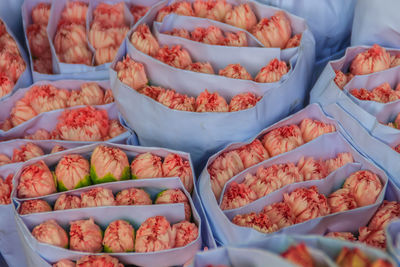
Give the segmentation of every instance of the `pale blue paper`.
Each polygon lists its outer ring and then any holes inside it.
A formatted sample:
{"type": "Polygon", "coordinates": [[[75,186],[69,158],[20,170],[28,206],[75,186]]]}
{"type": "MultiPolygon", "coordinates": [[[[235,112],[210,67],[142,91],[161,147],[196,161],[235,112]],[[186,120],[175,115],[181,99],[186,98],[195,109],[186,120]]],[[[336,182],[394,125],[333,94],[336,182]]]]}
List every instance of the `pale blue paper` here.
{"type": "Polygon", "coordinates": [[[24,42],[24,36],[22,30],[21,9],[22,3],[23,5],[24,0],[14,0],[10,1],[0,1],[0,18],[6,22],[6,23],[15,34],[21,44],[24,42]]]}
{"type": "Polygon", "coordinates": [[[397,263],[400,263],[400,220],[398,219],[396,220],[391,222],[386,229],[386,238],[387,236],[386,243],[388,252],[396,259],[397,263]]]}

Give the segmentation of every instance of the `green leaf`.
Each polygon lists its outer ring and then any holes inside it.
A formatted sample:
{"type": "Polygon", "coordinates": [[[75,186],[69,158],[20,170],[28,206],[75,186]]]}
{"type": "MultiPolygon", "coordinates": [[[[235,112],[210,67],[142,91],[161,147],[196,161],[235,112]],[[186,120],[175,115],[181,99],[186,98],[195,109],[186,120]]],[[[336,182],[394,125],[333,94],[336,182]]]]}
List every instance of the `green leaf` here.
{"type": "MultiPolygon", "coordinates": [[[[73,189],[77,189],[83,187],[85,187],[91,185],[91,181],[90,176],[88,173],[82,180],[81,179],[78,183],[73,189]]],[[[68,191],[69,189],[64,185],[62,181],[57,181],[58,191],[61,192],[68,191]]],[[[55,178],[55,173],[54,176],[55,178]]]]}
{"type": "Polygon", "coordinates": [[[112,248],[107,247],[109,246],[104,245],[104,250],[103,248],[104,252],[108,253],[112,253],[114,252],[110,249],[112,248]]]}
{"type": "MultiPolygon", "coordinates": [[[[99,178],[93,165],[91,165],[90,172],[90,176],[93,183],[94,184],[96,184],[105,183],[119,181],[110,173],[108,173],[104,176],[100,178],[99,178]]],[[[131,179],[130,172],[130,167],[128,166],[124,168],[124,169],[121,176],[121,180],[127,180],[131,179]]]]}
{"type": "Polygon", "coordinates": [[[155,204],[157,201],[157,200],[161,195],[162,194],[166,191],[167,191],[167,189],[162,191],[157,194],[155,200],[155,204]]]}

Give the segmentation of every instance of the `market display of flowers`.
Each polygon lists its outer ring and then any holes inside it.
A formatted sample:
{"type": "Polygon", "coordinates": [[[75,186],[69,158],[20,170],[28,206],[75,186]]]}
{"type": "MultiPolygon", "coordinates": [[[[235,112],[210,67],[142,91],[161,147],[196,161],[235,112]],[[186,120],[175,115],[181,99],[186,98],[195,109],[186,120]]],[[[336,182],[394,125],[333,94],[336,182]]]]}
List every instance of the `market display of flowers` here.
{"type": "MultiPolygon", "coordinates": [[[[398,180],[400,144],[400,51],[385,38],[396,32],[396,24],[378,40],[365,44],[353,43],[353,35],[346,46],[334,47],[334,36],[324,40],[318,31],[328,11],[317,8],[321,3],[313,3],[321,16],[315,22],[303,14],[311,5],[299,1],[294,9],[287,3],[246,0],[56,0],[25,0],[21,7],[21,32],[11,32],[16,26],[0,16],[0,219],[0,254],[10,266],[78,267],[171,266],[221,267],[226,266],[287,266],[394,267],[399,261],[400,184],[398,180]],[[333,51],[324,60],[315,48],[322,46],[333,51]]],[[[338,13],[335,2],[329,4],[329,13],[338,13]]],[[[339,31],[342,25],[324,21],[332,25],[332,32],[339,31]]]]}

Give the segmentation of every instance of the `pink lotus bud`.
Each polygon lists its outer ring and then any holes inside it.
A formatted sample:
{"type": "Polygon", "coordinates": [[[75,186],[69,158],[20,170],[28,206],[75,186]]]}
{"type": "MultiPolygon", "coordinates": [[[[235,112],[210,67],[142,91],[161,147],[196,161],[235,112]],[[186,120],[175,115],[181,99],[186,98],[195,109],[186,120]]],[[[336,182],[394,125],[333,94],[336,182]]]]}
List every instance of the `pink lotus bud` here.
{"type": "Polygon", "coordinates": [[[33,59],[34,71],[44,74],[53,74],[52,64],[51,60],[51,56],[50,58],[41,58],[33,59]]]}
{"type": "Polygon", "coordinates": [[[51,4],[47,3],[40,3],[34,7],[31,12],[31,15],[33,24],[38,24],[47,25],[49,20],[51,4]]]}
{"type": "Polygon", "coordinates": [[[169,249],[173,248],[175,242],[171,227],[169,223],[165,217],[161,216],[157,216],[149,218],[141,224],[136,234],[135,251],[140,253],[145,252],[151,252],[169,249]]]}
{"type": "Polygon", "coordinates": [[[400,205],[398,202],[394,201],[388,202],[390,201],[384,200],[383,204],[381,205],[369,223],[368,227],[371,229],[385,229],[386,227],[390,222],[391,221],[400,217],[400,205]]]}
{"type": "Polygon", "coordinates": [[[157,55],[158,51],[160,48],[158,42],[151,32],[149,28],[146,24],[140,24],[135,31],[131,36],[130,41],[134,47],[140,51],[153,57],[157,55]]]}
{"type": "Polygon", "coordinates": [[[259,139],[255,139],[253,142],[240,148],[239,151],[240,158],[241,158],[244,165],[245,170],[246,169],[252,166],[269,158],[268,152],[266,150],[259,139]]]}
{"type": "Polygon", "coordinates": [[[257,39],[266,47],[277,47],[283,49],[285,48],[292,34],[291,24],[289,20],[283,11],[277,11],[270,19],[264,18],[253,28],[252,32],[257,39]]]}
{"type": "Polygon", "coordinates": [[[49,132],[44,129],[38,129],[36,132],[30,135],[26,135],[24,138],[24,139],[37,140],[47,140],[52,139],[49,132]]]}
{"type": "Polygon", "coordinates": [[[57,198],[57,199],[54,205],[54,210],[61,210],[74,209],[81,208],[81,198],[78,196],[63,194],[57,198]]]}
{"type": "Polygon", "coordinates": [[[117,63],[115,69],[117,72],[118,77],[121,81],[129,86],[134,89],[137,90],[141,88],[147,84],[148,82],[147,76],[143,64],[136,62],[133,60],[128,56],[127,56],[123,59],[124,60],[117,63]]]}
{"type": "Polygon", "coordinates": [[[335,126],[331,124],[327,124],[317,120],[308,119],[308,118],[303,120],[300,124],[300,128],[302,133],[303,139],[306,143],[324,134],[329,133],[336,131],[336,130],[335,126]]]}
{"type": "Polygon", "coordinates": [[[253,212],[252,213],[246,214],[239,214],[234,217],[232,221],[235,224],[243,227],[247,227],[252,228],[260,232],[265,233],[270,233],[274,232],[278,230],[278,226],[277,225],[272,223],[272,222],[269,218],[265,213],[261,213],[257,214],[253,212]]]}
{"type": "Polygon", "coordinates": [[[320,160],[315,160],[311,157],[306,158],[302,157],[297,164],[299,171],[303,177],[304,181],[315,180],[317,180],[325,178],[329,173],[324,161],[320,160]]]}
{"type": "Polygon", "coordinates": [[[97,110],[91,106],[87,106],[87,107],[64,111],[62,115],[59,118],[59,122],[56,127],[56,129],[60,136],[60,139],[64,140],[75,141],[100,141],[108,135],[109,129],[109,123],[107,111],[102,109],[97,110]]]}
{"type": "Polygon", "coordinates": [[[158,97],[161,93],[165,91],[165,89],[161,87],[151,86],[145,86],[138,90],[138,92],[147,96],[157,101],[158,97]]]}
{"type": "Polygon", "coordinates": [[[116,205],[151,205],[152,201],[148,193],[142,189],[134,188],[130,188],[120,191],[116,196],[116,205]]]}
{"type": "Polygon", "coordinates": [[[0,166],[6,165],[11,163],[13,162],[8,156],[4,154],[0,154],[0,166]]]}
{"type": "Polygon", "coordinates": [[[349,232],[330,232],[325,235],[325,237],[328,237],[337,239],[345,241],[357,241],[357,240],[353,233],[349,232]]]}
{"type": "Polygon", "coordinates": [[[225,99],[216,92],[212,93],[212,94],[207,91],[207,89],[205,89],[205,91],[199,94],[197,98],[196,99],[196,112],[227,112],[229,111],[229,107],[225,99]]]}
{"type": "Polygon", "coordinates": [[[349,189],[345,188],[341,188],[334,192],[328,196],[328,203],[331,210],[331,213],[341,212],[357,208],[358,207],[356,201],[354,197],[351,193],[349,189]]]}
{"type": "Polygon", "coordinates": [[[47,33],[46,30],[46,26],[44,25],[36,24],[32,24],[27,27],[27,36],[29,44],[30,50],[33,56],[37,57],[41,57],[46,51],[50,49],[50,46],[47,33]]]}
{"type": "Polygon", "coordinates": [[[302,35],[303,34],[297,34],[295,35],[289,39],[286,45],[285,49],[292,48],[300,46],[302,35]]]}
{"type": "MultiPolygon", "coordinates": [[[[117,51],[119,46],[122,42],[126,35],[129,30],[129,28],[123,25],[119,27],[107,28],[104,22],[94,21],[91,26],[89,33],[89,38],[88,36],[89,41],[96,50],[96,55],[99,50],[109,48],[113,50],[113,51],[117,51]]],[[[102,52],[99,54],[107,54],[106,52],[102,52]]],[[[114,58],[111,58],[109,62],[114,58]]]]}
{"type": "Polygon", "coordinates": [[[99,3],[93,12],[93,20],[102,22],[107,27],[113,27],[123,25],[125,24],[124,19],[124,4],[125,3],[122,2],[114,4],[100,3],[99,3]]]}
{"type": "Polygon", "coordinates": [[[262,212],[266,214],[273,224],[277,225],[278,229],[284,228],[293,225],[295,221],[295,217],[293,215],[290,208],[286,203],[280,202],[279,203],[275,203],[271,205],[265,206],[262,212]]]}
{"type": "Polygon", "coordinates": [[[19,125],[35,117],[37,114],[33,109],[25,100],[22,99],[17,101],[14,107],[13,107],[11,111],[10,118],[11,122],[14,127],[19,125]]]}
{"type": "Polygon", "coordinates": [[[354,266],[365,267],[369,266],[369,260],[368,258],[360,249],[356,248],[352,249],[345,247],[343,247],[340,253],[337,257],[336,262],[337,265],[341,267],[352,267],[354,266]]]}
{"type": "Polygon", "coordinates": [[[103,104],[107,104],[115,102],[114,101],[113,93],[111,89],[107,89],[106,91],[105,89],[105,92],[103,100],[103,104]]]}
{"type": "Polygon", "coordinates": [[[292,150],[299,146],[303,145],[304,143],[301,132],[300,128],[296,125],[286,125],[288,126],[283,126],[270,131],[264,136],[262,141],[264,146],[268,151],[270,156],[272,157],[292,150]]]}
{"type": "Polygon", "coordinates": [[[81,85],[81,90],[80,95],[82,99],[84,105],[102,105],[103,103],[104,93],[103,91],[97,83],[85,83],[81,85]]]}
{"type": "Polygon", "coordinates": [[[393,148],[397,153],[400,153],[400,144],[398,145],[397,146],[393,148]]]}
{"type": "Polygon", "coordinates": [[[60,145],[55,145],[52,149],[50,153],[51,154],[60,152],[66,150],[66,148],[60,145]]]}
{"type": "Polygon", "coordinates": [[[374,95],[374,100],[378,102],[385,103],[386,103],[398,100],[400,98],[400,94],[399,92],[392,89],[389,83],[386,82],[374,88],[371,93],[374,95]]]}
{"type": "Polygon", "coordinates": [[[148,152],[141,154],[137,155],[131,164],[131,169],[132,177],[135,179],[152,178],[163,177],[162,165],[161,158],[148,152]]]}
{"type": "Polygon", "coordinates": [[[281,80],[282,76],[288,73],[289,69],[286,62],[282,61],[280,61],[277,59],[272,59],[266,66],[261,69],[255,78],[255,81],[261,83],[268,83],[277,82],[281,80]]]}
{"type": "Polygon", "coordinates": [[[68,2],[65,7],[61,15],[61,19],[69,21],[80,24],[84,24],[86,20],[86,17],[88,8],[88,4],[83,2],[75,1],[71,2],[68,2]]]}
{"type": "Polygon", "coordinates": [[[227,13],[231,11],[232,10],[232,6],[231,4],[226,2],[226,0],[196,0],[193,4],[194,12],[196,17],[198,17],[207,18],[212,20],[223,21],[227,13]]]}
{"type": "Polygon", "coordinates": [[[76,267],[91,267],[95,266],[102,267],[123,267],[124,265],[120,263],[118,259],[110,256],[107,254],[104,254],[100,255],[91,255],[85,256],[81,258],[77,261],[77,263],[76,267]]]}
{"type": "Polygon", "coordinates": [[[240,93],[242,94],[235,95],[231,100],[231,101],[229,105],[229,111],[231,112],[243,110],[248,109],[254,107],[257,103],[262,97],[258,97],[252,93],[240,93]]]}
{"type": "Polygon", "coordinates": [[[186,49],[182,49],[180,45],[176,45],[169,48],[168,46],[164,46],[164,47],[159,49],[157,54],[155,58],[171,66],[176,68],[185,69],[188,65],[192,63],[192,60],[189,53],[186,49]]]}
{"type": "Polygon", "coordinates": [[[150,7],[138,5],[131,5],[130,10],[131,13],[134,18],[134,23],[137,23],[139,19],[140,19],[149,11],[150,7]]]}
{"type": "Polygon", "coordinates": [[[390,68],[392,68],[400,65],[400,54],[395,55],[391,56],[391,60],[390,58],[391,61],[390,68]]]}
{"type": "Polygon", "coordinates": [[[339,153],[336,158],[326,160],[325,163],[325,164],[327,168],[327,172],[328,174],[331,173],[339,168],[340,168],[349,163],[353,163],[354,162],[352,154],[348,152],[343,152],[345,153],[339,153]]]}
{"type": "Polygon", "coordinates": [[[351,64],[350,68],[350,72],[355,75],[361,75],[368,74],[384,70],[390,68],[391,61],[389,53],[382,47],[376,44],[374,44],[370,49],[358,54],[354,59],[351,64]]]}
{"type": "Polygon", "coordinates": [[[180,110],[185,111],[189,111],[194,112],[195,108],[195,99],[192,97],[178,93],[173,90],[164,90],[159,93],[159,94],[157,98],[157,101],[166,106],[172,109],[180,110]]]}
{"type": "Polygon", "coordinates": [[[130,175],[129,164],[128,158],[125,152],[118,148],[100,145],[95,148],[92,154],[91,159],[91,178],[94,183],[99,183],[115,181],[124,180],[130,179],[130,175]]]}
{"type": "Polygon", "coordinates": [[[294,163],[288,163],[284,164],[278,164],[277,167],[276,171],[275,176],[280,182],[282,186],[283,186],[297,182],[301,182],[304,180],[302,175],[300,174],[299,170],[295,165],[294,163]]]}
{"type": "Polygon", "coordinates": [[[256,176],[249,174],[248,173],[245,177],[244,183],[250,187],[257,195],[258,199],[259,198],[263,197],[276,190],[282,187],[281,181],[276,177],[277,170],[277,166],[275,165],[267,168],[259,167],[257,171],[256,176]]]}
{"type": "Polygon", "coordinates": [[[386,247],[386,241],[385,230],[383,229],[375,229],[375,230],[368,227],[360,227],[359,230],[359,235],[358,239],[359,241],[367,244],[367,245],[379,248],[385,249],[386,247]]]}
{"type": "Polygon", "coordinates": [[[189,221],[190,221],[191,215],[191,209],[188,198],[187,197],[180,189],[168,189],[159,193],[156,198],[155,203],[156,204],[167,204],[178,203],[182,203],[184,204],[185,212],[185,219],[189,221]]]}
{"type": "Polygon", "coordinates": [[[82,193],[81,196],[81,206],[84,207],[92,207],[109,206],[113,206],[116,204],[115,201],[114,196],[111,190],[110,189],[98,187],[99,188],[94,188],[82,193]]]}
{"type": "Polygon", "coordinates": [[[228,64],[224,69],[222,69],[219,71],[219,75],[224,76],[229,78],[238,79],[248,80],[252,80],[252,78],[251,76],[244,67],[239,64],[228,64]]]}
{"type": "Polygon", "coordinates": [[[38,161],[23,169],[20,177],[19,182],[17,189],[19,198],[27,198],[43,196],[57,192],[55,182],[53,178],[52,174],[46,164],[42,161],[38,161]]]}
{"type": "Polygon", "coordinates": [[[66,191],[82,187],[87,186],[91,184],[90,178],[90,174],[89,161],[80,155],[76,154],[67,155],[63,156],[57,165],[55,172],[55,176],[57,180],[58,186],[59,191],[66,191]]]}
{"type": "Polygon", "coordinates": [[[34,158],[37,157],[43,156],[44,154],[43,150],[38,146],[32,143],[25,143],[27,144],[21,146],[20,149],[14,149],[12,158],[13,162],[23,162],[34,158]]]}
{"type": "Polygon", "coordinates": [[[76,267],[75,263],[67,259],[63,259],[61,260],[56,263],[51,266],[53,267],[76,267]]]}
{"type": "Polygon", "coordinates": [[[171,31],[164,32],[164,34],[168,34],[170,35],[179,37],[187,39],[191,39],[190,36],[190,34],[188,30],[182,28],[180,29],[175,28],[171,31]]]}
{"type": "Polygon", "coordinates": [[[246,205],[256,200],[257,196],[255,192],[246,185],[247,184],[241,183],[239,184],[235,182],[232,182],[226,190],[223,197],[221,205],[220,205],[222,210],[224,210],[235,209],[246,205]]]}
{"type": "Polygon", "coordinates": [[[67,90],[59,89],[51,85],[40,85],[38,86],[33,86],[26,94],[24,98],[26,102],[30,104],[37,114],[54,110],[58,109],[62,109],[67,107],[67,102],[69,97],[69,93],[67,90]]]}
{"type": "Polygon", "coordinates": [[[247,37],[245,32],[239,31],[241,32],[233,33],[226,33],[226,37],[224,40],[223,44],[226,46],[242,47],[246,47],[248,46],[247,37]]]}
{"type": "Polygon", "coordinates": [[[257,18],[253,11],[252,12],[251,7],[247,4],[242,4],[237,6],[236,6],[231,10],[226,13],[225,19],[225,23],[247,30],[249,30],[254,27],[257,23],[257,18]]]}
{"type": "Polygon", "coordinates": [[[26,69],[26,65],[24,61],[20,55],[15,54],[11,53],[6,50],[2,50],[1,52],[0,50],[0,72],[6,73],[8,77],[12,82],[16,83],[19,78],[25,70],[26,69]]]}
{"type": "Polygon", "coordinates": [[[364,206],[371,205],[375,202],[382,190],[382,184],[378,176],[370,171],[366,170],[362,170],[356,172],[352,174],[346,179],[344,183],[343,188],[348,188],[356,201],[358,206],[360,207],[364,206]]]}
{"type": "Polygon", "coordinates": [[[110,138],[114,138],[126,132],[126,129],[120,124],[118,120],[110,120],[109,136],[110,138]]]}
{"type": "Polygon", "coordinates": [[[21,207],[20,205],[19,213],[20,215],[24,215],[34,213],[48,212],[53,210],[52,209],[51,207],[46,201],[38,199],[33,199],[35,200],[29,200],[22,202],[21,207]]]}
{"type": "Polygon", "coordinates": [[[70,250],[80,251],[84,252],[97,253],[102,251],[102,232],[99,226],[95,224],[94,220],[91,218],[87,220],[80,220],[74,221],[70,223],[70,250]]]}
{"type": "Polygon", "coordinates": [[[51,245],[56,246],[63,248],[67,248],[68,246],[68,236],[65,230],[54,220],[48,220],[34,227],[32,231],[32,234],[39,242],[44,243],[51,245]]]}
{"type": "Polygon", "coordinates": [[[335,70],[336,77],[335,75],[334,81],[339,88],[341,89],[345,88],[344,87],[348,82],[347,76],[341,71],[339,70],[335,70]]]}
{"type": "Polygon", "coordinates": [[[190,165],[189,161],[185,160],[182,159],[179,155],[175,154],[168,154],[165,158],[163,163],[162,166],[162,170],[164,177],[178,177],[180,178],[182,183],[187,191],[190,192],[193,190],[193,176],[190,165]]]}
{"type": "Polygon", "coordinates": [[[11,118],[9,118],[5,120],[1,123],[0,124],[0,129],[4,131],[7,131],[11,129],[12,128],[13,128],[11,121],[11,118]]]}
{"type": "Polygon", "coordinates": [[[122,220],[117,220],[110,223],[106,229],[104,235],[103,241],[102,243],[104,247],[104,252],[115,253],[131,252],[134,250],[135,232],[134,228],[126,221],[122,220]]]}
{"type": "Polygon", "coordinates": [[[224,40],[224,35],[220,28],[219,28],[215,26],[210,26],[207,28],[196,28],[191,34],[191,39],[194,41],[201,42],[206,44],[215,45],[219,45],[223,44],[224,40]]]}
{"type": "Polygon", "coordinates": [[[3,73],[0,73],[0,98],[3,97],[11,92],[15,85],[14,82],[3,73]]]}
{"type": "Polygon", "coordinates": [[[7,52],[18,56],[20,55],[18,46],[13,38],[10,34],[6,33],[2,34],[0,34],[0,50],[7,51],[7,52]]]}
{"type": "Polygon", "coordinates": [[[370,267],[395,267],[387,260],[381,259],[377,259],[377,260],[372,263],[371,263],[370,267]]]}
{"type": "Polygon", "coordinates": [[[13,174],[9,174],[5,180],[0,176],[0,205],[6,205],[11,203],[11,199],[10,198],[13,186],[12,182],[13,176],[13,174]]]}
{"type": "Polygon", "coordinates": [[[83,103],[83,99],[81,97],[81,90],[73,90],[70,92],[70,96],[68,100],[67,101],[67,106],[70,107],[81,105],[85,105],[83,103]]]}
{"type": "Polygon", "coordinates": [[[213,192],[217,199],[218,199],[226,182],[231,178],[243,170],[244,170],[244,166],[239,154],[237,150],[231,150],[233,151],[226,152],[218,156],[208,167],[208,171],[210,175],[211,184],[213,192]]]}
{"type": "Polygon", "coordinates": [[[314,261],[311,255],[308,250],[307,246],[303,243],[301,243],[297,245],[293,245],[286,250],[281,256],[290,262],[297,266],[304,267],[314,267],[315,265],[314,261]]]}
{"type": "Polygon", "coordinates": [[[56,34],[54,38],[54,46],[57,54],[64,54],[70,49],[75,46],[80,46],[85,47],[87,43],[86,29],[84,25],[75,24],[63,21],[59,25],[56,34]]]}
{"type": "Polygon", "coordinates": [[[162,22],[165,16],[169,15],[169,14],[173,13],[184,16],[194,16],[194,13],[192,9],[191,4],[190,2],[182,1],[180,2],[176,2],[168,6],[166,6],[159,11],[157,15],[156,20],[158,22],[162,22]]]}
{"type": "Polygon", "coordinates": [[[290,193],[285,193],[283,197],[284,201],[283,202],[288,204],[296,218],[296,223],[301,223],[308,220],[327,215],[331,212],[326,198],[323,194],[318,194],[318,187],[313,186],[309,188],[300,188],[296,189],[290,193]]]}
{"type": "Polygon", "coordinates": [[[65,63],[74,64],[82,64],[90,66],[92,65],[92,53],[86,45],[81,45],[79,46],[74,46],[68,49],[65,53],[60,56],[60,61],[65,63]]]}
{"type": "Polygon", "coordinates": [[[211,74],[215,74],[214,70],[212,66],[209,62],[194,62],[196,63],[192,63],[187,66],[186,69],[187,70],[195,72],[197,72],[211,74]]]}
{"type": "Polygon", "coordinates": [[[365,89],[366,88],[362,88],[360,89],[353,89],[349,91],[353,96],[361,100],[372,101],[378,101],[381,99],[376,98],[374,94],[370,91],[365,89]]]}
{"type": "Polygon", "coordinates": [[[197,239],[199,235],[198,227],[193,223],[188,222],[190,221],[182,221],[182,222],[174,224],[172,227],[172,235],[174,238],[174,246],[175,248],[179,247],[183,247],[191,243],[197,239]]]}

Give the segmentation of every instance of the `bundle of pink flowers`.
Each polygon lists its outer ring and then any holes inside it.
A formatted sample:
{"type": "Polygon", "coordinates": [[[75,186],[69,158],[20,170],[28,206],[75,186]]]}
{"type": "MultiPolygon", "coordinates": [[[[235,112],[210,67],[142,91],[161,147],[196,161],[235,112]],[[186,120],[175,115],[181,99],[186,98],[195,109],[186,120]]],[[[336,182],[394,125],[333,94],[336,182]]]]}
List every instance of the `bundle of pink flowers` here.
{"type": "Polygon", "coordinates": [[[394,265],[386,259],[379,258],[375,260],[371,260],[361,249],[357,248],[358,247],[354,248],[343,247],[336,259],[336,264],[339,266],[347,267],[354,266],[358,266],[383,267],[394,267],[394,265]]]}
{"type": "Polygon", "coordinates": [[[277,128],[270,131],[263,136],[249,144],[233,150],[225,152],[218,156],[208,167],[208,171],[210,175],[212,189],[217,199],[218,199],[226,182],[231,178],[246,169],[254,165],[267,159],[292,150],[314,139],[323,134],[333,132],[336,130],[334,125],[328,124],[312,119],[305,119],[298,125],[288,125],[277,128]]]}
{"type": "Polygon", "coordinates": [[[14,87],[17,82],[19,78],[26,69],[26,64],[20,54],[20,52],[16,42],[12,37],[7,31],[5,24],[0,20],[0,98],[10,93],[14,87]]]}
{"type": "Polygon", "coordinates": [[[244,47],[248,46],[247,36],[244,31],[240,31],[236,33],[234,32],[224,32],[219,28],[215,26],[210,26],[206,28],[198,27],[191,32],[185,29],[181,29],[175,28],[171,31],[163,32],[167,34],[180,37],[198,42],[201,42],[206,44],[215,45],[229,46],[244,47]]]}
{"type": "Polygon", "coordinates": [[[40,73],[49,74],[53,74],[52,63],[52,58],[49,39],[48,41],[47,26],[49,21],[51,5],[50,3],[40,3],[32,9],[31,16],[32,24],[27,27],[27,32],[26,32],[29,43],[30,50],[33,62],[34,70],[40,73]]]}
{"type": "Polygon", "coordinates": [[[50,84],[39,85],[35,85],[30,88],[21,99],[17,100],[11,111],[9,118],[1,124],[2,130],[6,131],[27,121],[42,113],[54,110],[67,108],[79,105],[102,105],[114,102],[113,95],[111,89],[104,89],[94,82],[89,82],[81,85],[79,90],[69,90],[56,87],[50,84]]]}
{"type": "Polygon", "coordinates": [[[134,23],[137,23],[139,20],[141,18],[149,11],[150,7],[146,6],[144,6],[132,4],[129,9],[131,13],[134,18],[134,23]]]}
{"type": "Polygon", "coordinates": [[[57,30],[53,41],[56,53],[61,63],[78,64],[93,65],[92,58],[93,56],[87,42],[88,38],[86,32],[86,18],[88,11],[88,4],[84,2],[75,1],[67,3],[62,12],[60,20],[59,19],[57,30]]]}
{"type": "MultiPolygon", "coordinates": [[[[400,113],[398,113],[394,121],[392,122],[390,122],[386,125],[388,126],[396,129],[400,129],[400,113]]],[[[396,146],[398,147],[395,147],[396,152],[397,151],[396,148],[398,148],[400,145],[396,146]]]]}
{"type": "Polygon", "coordinates": [[[248,173],[241,183],[232,182],[226,190],[221,203],[221,209],[225,210],[238,208],[244,206],[277,190],[289,184],[312,180],[317,180],[325,178],[332,172],[348,163],[353,163],[353,156],[349,153],[339,153],[336,158],[329,159],[325,161],[321,159],[318,160],[311,157],[306,158],[302,157],[297,164],[297,166],[293,163],[276,164],[269,167],[259,167],[255,175],[248,173]]]}
{"type": "Polygon", "coordinates": [[[116,54],[126,34],[129,30],[129,24],[124,15],[124,1],[116,4],[111,4],[101,3],[93,10],[93,20],[90,27],[89,34],[89,40],[95,51],[95,64],[100,65],[112,61],[116,54]]]}
{"type": "Polygon", "coordinates": [[[69,238],[66,231],[54,220],[48,220],[34,227],[31,234],[40,242],[59,247],[77,251],[93,253],[99,253],[103,251],[109,253],[142,252],[151,252],[165,250],[179,247],[183,247],[191,243],[197,239],[199,233],[196,225],[187,221],[182,221],[171,226],[165,217],[161,216],[149,217],[141,225],[135,234],[135,228],[128,222],[123,220],[117,220],[110,223],[106,229],[103,236],[101,228],[96,224],[92,218],[85,220],[79,220],[70,222],[69,238]]]}
{"type": "MultiPolygon", "coordinates": [[[[118,148],[100,145],[95,148],[92,154],[90,162],[82,156],[78,154],[69,154],[62,157],[56,167],[53,174],[49,168],[43,161],[39,161],[24,168],[19,179],[19,184],[17,189],[19,198],[39,197],[54,193],[58,191],[66,191],[88,186],[92,184],[111,182],[130,179],[131,177],[139,179],[170,177],[179,177],[187,190],[191,192],[193,188],[193,176],[189,162],[183,159],[177,154],[168,154],[162,162],[161,158],[150,153],[145,153],[137,155],[129,166],[128,158],[125,152],[118,148]]],[[[77,197],[60,196],[61,203],[68,200],[78,204],[80,201],[83,207],[90,206],[115,205],[121,203],[121,205],[130,205],[138,201],[141,204],[152,203],[145,191],[137,189],[125,190],[119,193],[116,198],[116,203],[111,190],[103,188],[95,188],[87,192],[82,194],[82,201],[77,200],[77,197]]],[[[172,198],[180,202],[188,202],[183,192],[167,191],[160,195],[161,198],[155,202],[156,204],[167,203],[172,203],[172,198]]],[[[65,204],[59,206],[72,206],[65,204]]]]}
{"type": "Polygon", "coordinates": [[[354,89],[350,90],[350,93],[355,97],[361,100],[375,101],[376,102],[383,103],[387,103],[399,100],[400,98],[400,82],[397,86],[395,90],[392,89],[389,83],[386,82],[370,90],[364,89],[366,88],[354,89]]]}
{"type": "Polygon", "coordinates": [[[65,110],[58,119],[58,123],[51,133],[44,129],[38,129],[35,133],[23,136],[25,139],[38,140],[47,140],[52,139],[74,141],[102,141],[110,139],[120,135],[126,131],[121,125],[118,120],[109,120],[107,111],[102,109],[96,109],[91,106],[86,106],[86,107],[70,110],[65,110]]]}
{"type": "Polygon", "coordinates": [[[9,174],[6,179],[3,179],[0,175],[0,205],[6,205],[11,203],[11,194],[13,186],[12,183],[13,174],[9,174]]]}
{"type": "Polygon", "coordinates": [[[355,75],[364,75],[373,73],[385,70],[400,65],[400,54],[396,55],[392,55],[388,52],[382,47],[376,44],[374,44],[371,48],[365,51],[358,54],[352,61],[349,69],[349,73],[345,74],[340,70],[335,70],[336,75],[334,81],[341,90],[355,75]]]}
{"type": "Polygon", "coordinates": [[[118,259],[107,254],[104,254],[100,255],[88,255],[81,258],[76,261],[76,263],[72,261],[67,259],[63,259],[52,265],[54,267],[90,267],[94,266],[103,267],[107,266],[108,267],[121,267],[125,266],[121,263],[120,263],[118,259]]]}
{"type": "MultiPolygon", "coordinates": [[[[193,62],[188,51],[179,45],[175,45],[171,47],[165,46],[160,49],[158,42],[151,32],[149,28],[145,23],[137,27],[136,31],[132,33],[130,41],[136,49],[155,58],[156,59],[176,68],[209,74],[215,74],[215,71],[209,62],[193,62]]],[[[287,74],[290,68],[286,62],[277,59],[273,59],[265,66],[260,70],[254,79],[252,77],[244,67],[239,64],[229,64],[223,69],[219,70],[218,74],[230,78],[236,79],[253,80],[260,83],[270,83],[279,81],[283,75],[287,74]]],[[[129,62],[124,62],[126,59],[116,66],[116,71],[129,68],[128,66],[129,62]]],[[[131,66],[131,72],[130,76],[143,77],[143,74],[131,73],[135,70],[140,71],[139,66],[135,69],[131,66]]],[[[117,76],[128,77],[129,77],[129,73],[124,72],[123,74],[117,76]]]]}
{"type": "MultiPolygon", "coordinates": [[[[54,209],[47,201],[40,199],[33,199],[22,202],[19,210],[19,214],[24,215],[35,213],[47,212],[52,211],[72,209],[92,207],[109,206],[136,205],[152,205],[153,202],[148,193],[143,189],[131,187],[118,192],[115,197],[110,189],[98,187],[89,190],[78,195],[63,194],[58,197],[54,204],[54,209]]],[[[191,209],[188,198],[186,196],[180,189],[170,189],[160,192],[153,204],[164,204],[183,203],[185,207],[185,217],[189,222],[191,218],[191,209]]]]}
{"type": "Polygon", "coordinates": [[[384,200],[383,204],[379,208],[366,227],[359,227],[358,239],[352,232],[329,232],[326,236],[339,239],[351,241],[359,241],[367,244],[368,245],[380,248],[386,248],[386,238],[385,229],[389,224],[393,220],[400,218],[400,203],[394,201],[390,201],[384,200]]]}
{"type": "Polygon", "coordinates": [[[245,227],[249,227],[264,233],[270,233],[289,226],[307,221],[315,218],[374,204],[381,192],[383,187],[381,182],[377,175],[367,170],[361,170],[350,175],[345,181],[342,188],[334,192],[327,197],[319,193],[317,187],[313,186],[309,188],[298,188],[291,192],[283,194],[283,201],[272,204],[267,206],[259,213],[240,214],[235,216],[232,221],[234,224],[245,227]]]}
{"type": "Polygon", "coordinates": [[[277,11],[274,15],[269,18],[263,18],[258,20],[250,5],[246,3],[235,6],[232,5],[225,0],[196,0],[193,5],[189,2],[182,1],[176,2],[163,8],[158,12],[156,20],[160,22],[169,14],[173,13],[185,16],[193,16],[215,20],[226,23],[250,32],[266,47],[277,47],[282,49],[299,46],[301,34],[298,34],[292,37],[292,32],[291,23],[283,11],[277,11]]]}

